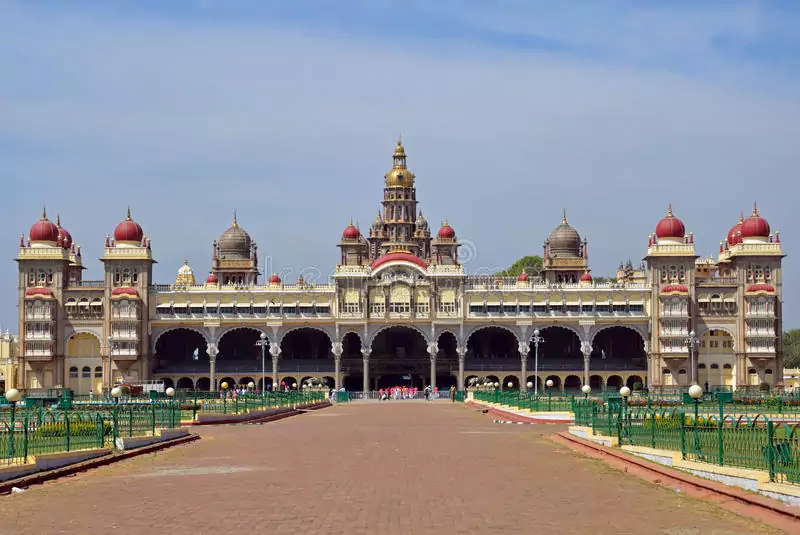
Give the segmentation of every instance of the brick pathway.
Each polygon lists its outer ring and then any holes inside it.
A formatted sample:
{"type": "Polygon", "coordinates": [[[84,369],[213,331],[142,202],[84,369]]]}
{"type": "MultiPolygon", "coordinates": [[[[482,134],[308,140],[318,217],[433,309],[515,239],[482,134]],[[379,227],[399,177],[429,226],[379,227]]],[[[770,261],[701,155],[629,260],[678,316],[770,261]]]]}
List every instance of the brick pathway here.
{"type": "Polygon", "coordinates": [[[204,440],[38,486],[22,494],[0,497],[0,534],[106,533],[119,528],[121,533],[161,533],[170,534],[240,533],[299,534],[366,533],[373,535],[438,533],[615,534],[635,533],[680,535],[750,533],[777,533],[751,521],[726,513],[712,505],[643,482],[557,446],[542,438],[560,427],[552,425],[502,425],[462,406],[442,403],[398,402],[343,405],[270,424],[201,428],[204,440]]]}

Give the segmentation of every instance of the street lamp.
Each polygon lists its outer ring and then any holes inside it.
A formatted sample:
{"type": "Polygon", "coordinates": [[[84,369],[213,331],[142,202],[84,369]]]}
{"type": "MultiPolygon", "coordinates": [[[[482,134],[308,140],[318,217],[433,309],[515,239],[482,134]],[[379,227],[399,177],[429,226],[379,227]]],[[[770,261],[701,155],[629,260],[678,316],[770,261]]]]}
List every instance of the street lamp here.
{"type": "Polygon", "coordinates": [[[264,392],[266,383],[265,380],[265,354],[266,348],[269,344],[266,333],[262,331],[259,337],[259,341],[256,342],[255,346],[260,346],[261,350],[262,377],[262,393],[264,392]]]}
{"type": "Polygon", "coordinates": [[[110,390],[110,394],[114,399],[114,406],[112,415],[113,419],[113,440],[115,447],[118,439],[118,408],[119,398],[122,394],[122,389],[119,387],[115,387],[110,390]]]}
{"type": "Polygon", "coordinates": [[[227,414],[227,393],[226,391],[229,385],[226,381],[223,381],[220,385],[221,390],[222,388],[223,406],[223,410],[224,414],[227,414]]]}
{"type": "Polygon", "coordinates": [[[623,424],[623,428],[625,436],[629,436],[629,431],[627,413],[627,404],[628,398],[631,394],[631,390],[628,386],[623,386],[619,391],[619,393],[622,398],[622,408],[623,424]]]}
{"type": "Polygon", "coordinates": [[[588,400],[588,396],[591,392],[591,388],[588,384],[584,384],[581,390],[584,394],[586,399],[588,400]]]}
{"type": "Polygon", "coordinates": [[[9,457],[13,459],[14,455],[15,422],[16,402],[20,400],[23,394],[19,390],[12,388],[6,392],[5,396],[10,405],[10,424],[9,447],[9,457]]]}
{"type": "MultiPolygon", "coordinates": [[[[694,402],[694,419],[693,424],[694,438],[695,452],[700,452],[699,435],[697,427],[698,419],[699,405],[700,399],[703,395],[703,388],[697,384],[693,384],[689,389],[689,395],[694,402]]],[[[723,424],[720,421],[720,426],[723,424]]]]}
{"type": "Polygon", "coordinates": [[[175,408],[173,398],[176,392],[174,388],[168,387],[165,392],[168,397],[168,408],[170,412],[170,428],[175,427],[175,408]]]}
{"type": "Polygon", "coordinates": [[[534,394],[538,399],[538,364],[539,344],[544,342],[544,338],[540,336],[540,332],[539,329],[534,329],[532,341],[534,343],[535,355],[535,366],[534,373],[535,381],[534,390],[534,394]]]}
{"type": "Polygon", "coordinates": [[[552,387],[554,383],[552,379],[547,379],[545,383],[546,387],[547,387],[548,401],[548,412],[552,410],[551,402],[552,392],[552,387]]]}
{"type": "MultiPolygon", "coordinates": [[[[695,355],[695,348],[699,345],[700,341],[696,336],[696,332],[693,329],[689,334],[684,340],[684,344],[688,347],[690,355],[691,379],[692,384],[697,384],[696,376],[695,355]]],[[[702,394],[702,388],[701,390],[701,396],[702,394]]]]}

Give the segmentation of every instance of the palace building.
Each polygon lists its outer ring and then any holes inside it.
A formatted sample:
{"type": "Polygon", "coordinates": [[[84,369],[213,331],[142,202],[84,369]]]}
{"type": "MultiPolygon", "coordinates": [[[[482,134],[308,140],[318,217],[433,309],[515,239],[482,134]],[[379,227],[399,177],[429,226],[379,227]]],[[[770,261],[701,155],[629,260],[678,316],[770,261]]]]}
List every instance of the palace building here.
{"type": "Polygon", "coordinates": [[[543,243],[543,272],[511,278],[468,275],[459,261],[459,240],[455,229],[446,219],[434,232],[418,206],[414,175],[408,167],[405,149],[398,141],[386,179],[380,210],[367,232],[349,223],[339,240],[340,260],[329,281],[285,281],[275,273],[262,279],[256,244],[236,218],[212,245],[209,275],[198,281],[190,265],[180,266],[173,284],[159,284],[151,279],[155,259],[150,237],[128,214],[105,239],[102,280],[84,280],[82,252],[60,220],[50,221],[45,212],[21,238],[18,252],[20,349],[13,382],[30,389],[64,386],[83,393],[116,383],[160,380],[180,388],[214,389],[220,382],[261,384],[263,351],[266,384],[300,384],[312,377],[349,390],[370,390],[396,384],[463,386],[475,378],[519,385],[534,380],[534,368],[538,366],[539,385],[552,378],[557,389],[576,389],[587,383],[595,390],[639,383],[651,387],[686,385],[694,381],[709,388],[766,384],[782,386],[782,250],[779,236],[754,207],[750,217],[740,217],[720,243],[717,258],[698,258],[692,235],[670,207],[649,236],[641,265],[621,265],[613,282],[596,282],[591,275],[587,242],[564,216],[543,243]]]}

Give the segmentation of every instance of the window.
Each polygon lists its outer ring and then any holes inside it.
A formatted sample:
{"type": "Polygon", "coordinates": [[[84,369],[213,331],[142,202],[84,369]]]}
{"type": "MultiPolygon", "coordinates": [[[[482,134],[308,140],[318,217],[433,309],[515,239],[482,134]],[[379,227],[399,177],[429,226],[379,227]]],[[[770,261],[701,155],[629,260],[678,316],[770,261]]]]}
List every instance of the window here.
{"type": "Polygon", "coordinates": [[[439,312],[444,313],[455,313],[456,311],[456,306],[455,302],[440,302],[439,305],[439,312]]]}
{"type": "Polygon", "coordinates": [[[674,280],[677,279],[678,273],[677,268],[678,267],[673,265],[669,267],[669,276],[670,280],[674,280]]]}
{"type": "Polygon", "coordinates": [[[48,284],[52,284],[53,282],[53,274],[52,270],[49,270],[47,276],[47,280],[48,284]]]}
{"type": "Polygon", "coordinates": [[[115,285],[119,285],[121,282],[121,277],[120,272],[119,270],[115,270],[114,275],[114,281],[115,285]]]}
{"type": "Polygon", "coordinates": [[[389,309],[390,313],[410,313],[410,302],[390,302],[389,309]]]}
{"type": "Polygon", "coordinates": [[[132,272],[132,282],[135,284],[139,283],[138,282],[138,276],[139,274],[137,269],[134,269],[132,272]]]}
{"type": "Polygon", "coordinates": [[[94,377],[97,378],[102,378],[103,374],[103,369],[101,366],[97,366],[94,370],[94,377]]]}
{"type": "Polygon", "coordinates": [[[661,273],[661,281],[663,282],[667,282],[668,278],[668,274],[667,270],[662,270],[661,273]]]}
{"type": "Polygon", "coordinates": [[[69,370],[69,377],[75,379],[73,378],[78,378],[78,368],[74,366],[71,366],[69,370]]]}
{"type": "Polygon", "coordinates": [[[713,364],[711,364],[710,368],[715,370],[718,369],[719,369],[719,365],[715,363],[713,364]]]}
{"type": "Polygon", "coordinates": [[[36,279],[35,272],[32,268],[29,272],[29,278],[28,276],[29,285],[33,285],[36,283],[36,279]]]}
{"type": "Polygon", "coordinates": [[[345,303],[344,306],[344,312],[352,314],[359,313],[360,311],[359,303],[355,302],[357,303],[345,303]]]}
{"type": "Polygon", "coordinates": [[[758,280],[762,280],[763,278],[763,270],[761,265],[756,265],[754,271],[755,279],[758,280]]]}
{"type": "Polygon", "coordinates": [[[39,285],[44,285],[46,281],[46,274],[43,270],[39,270],[38,273],[37,280],[39,285]]]}
{"type": "Polygon", "coordinates": [[[685,269],[682,265],[679,269],[679,279],[682,281],[686,280],[685,279],[685,269]]]}
{"type": "Polygon", "coordinates": [[[517,307],[514,305],[503,305],[502,310],[503,308],[503,313],[507,315],[516,315],[517,313],[517,307]]]}
{"type": "Polygon", "coordinates": [[[131,274],[130,269],[126,268],[123,271],[123,283],[129,284],[131,281],[131,274]]]}
{"type": "Polygon", "coordinates": [[[771,280],[771,270],[770,266],[765,266],[764,269],[764,276],[765,280],[771,280]]]}
{"type": "Polygon", "coordinates": [[[752,266],[748,266],[746,272],[746,277],[748,281],[752,280],[753,278],[753,270],[752,266]]]}
{"type": "Polygon", "coordinates": [[[81,377],[84,378],[91,378],[91,368],[87,366],[86,366],[82,368],[81,377]]]}

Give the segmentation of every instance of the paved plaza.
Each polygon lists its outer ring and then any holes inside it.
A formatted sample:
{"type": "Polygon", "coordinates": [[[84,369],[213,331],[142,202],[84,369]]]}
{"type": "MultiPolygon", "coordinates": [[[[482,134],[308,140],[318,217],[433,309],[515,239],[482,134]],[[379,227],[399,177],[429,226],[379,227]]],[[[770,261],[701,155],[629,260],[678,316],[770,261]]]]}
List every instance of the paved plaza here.
{"type": "Polygon", "coordinates": [[[360,533],[376,534],[473,533],[694,534],[773,533],[777,532],[670,489],[656,487],[553,444],[545,437],[560,428],[553,425],[502,425],[457,403],[396,402],[347,404],[269,424],[211,427],[200,430],[203,440],[30,488],[24,493],[0,497],[0,533],[83,534],[122,529],[127,533],[246,533],[297,534],[360,533]]]}

